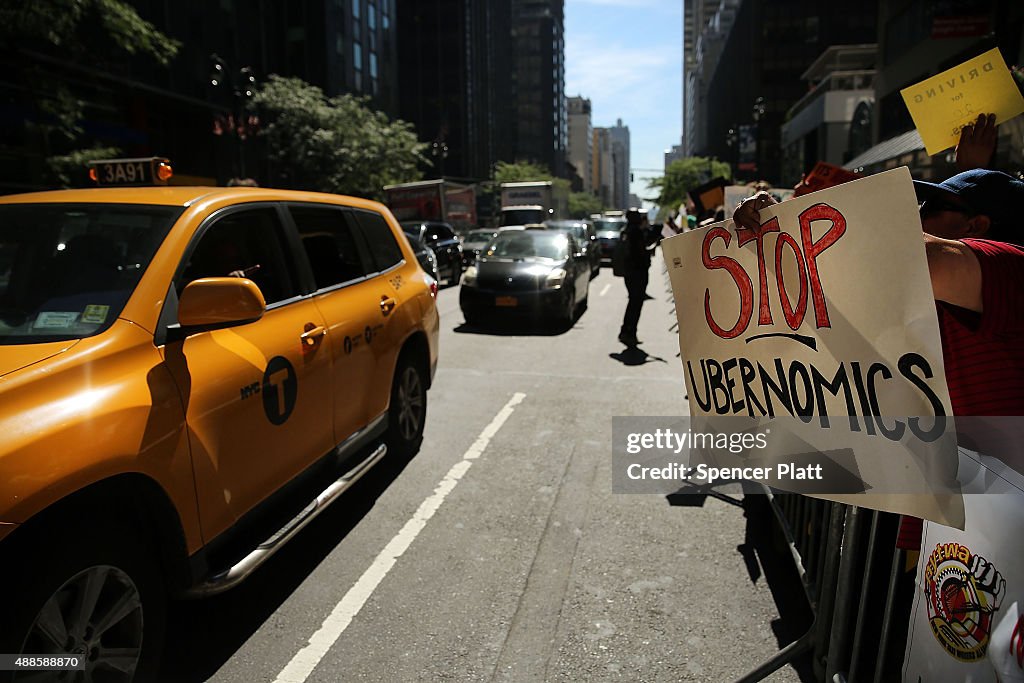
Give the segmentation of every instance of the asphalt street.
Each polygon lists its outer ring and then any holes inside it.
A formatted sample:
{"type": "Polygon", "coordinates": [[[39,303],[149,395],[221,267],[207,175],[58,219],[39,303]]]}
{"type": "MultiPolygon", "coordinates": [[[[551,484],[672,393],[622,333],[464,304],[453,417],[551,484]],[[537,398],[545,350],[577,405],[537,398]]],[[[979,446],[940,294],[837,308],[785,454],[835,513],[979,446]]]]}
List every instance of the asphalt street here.
{"type": "MultiPolygon", "coordinates": [[[[437,299],[442,321],[440,362],[430,396],[422,451],[408,462],[384,461],[239,588],[214,599],[172,604],[163,671],[165,680],[238,682],[437,681],[728,681],[748,672],[800,634],[799,588],[769,560],[787,551],[767,542],[764,510],[734,501],[689,496],[686,505],[673,505],[665,496],[612,494],[611,481],[612,416],[687,414],[671,297],[660,256],[656,257],[639,330],[640,351],[628,352],[615,340],[626,301],[624,283],[606,268],[590,283],[589,306],[570,330],[466,327],[458,306],[458,287],[443,288],[437,299]]],[[[798,671],[788,666],[767,680],[800,681],[798,671]]]]}

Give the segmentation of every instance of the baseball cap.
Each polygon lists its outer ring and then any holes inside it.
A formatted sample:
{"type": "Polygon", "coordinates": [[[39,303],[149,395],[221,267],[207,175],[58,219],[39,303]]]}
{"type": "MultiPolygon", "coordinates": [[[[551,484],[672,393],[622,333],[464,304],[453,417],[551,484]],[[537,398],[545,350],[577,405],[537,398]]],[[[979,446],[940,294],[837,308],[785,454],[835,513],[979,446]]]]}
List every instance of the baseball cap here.
{"type": "Polygon", "coordinates": [[[994,225],[1005,225],[1012,222],[1015,213],[1024,202],[1024,183],[1003,172],[986,169],[973,169],[953,176],[939,183],[933,183],[914,180],[914,186],[918,199],[922,201],[951,195],[957,198],[974,213],[987,215],[994,225]]]}

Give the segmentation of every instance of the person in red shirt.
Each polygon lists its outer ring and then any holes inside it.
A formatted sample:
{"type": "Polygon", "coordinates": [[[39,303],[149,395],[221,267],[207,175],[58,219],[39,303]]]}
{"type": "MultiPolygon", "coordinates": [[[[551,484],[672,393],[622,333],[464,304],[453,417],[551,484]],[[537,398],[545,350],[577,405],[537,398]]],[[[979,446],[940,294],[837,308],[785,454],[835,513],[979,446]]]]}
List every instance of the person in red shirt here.
{"type": "Polygon", "coordinates": [[[1024,415],[1024,293],[1024,248],[1014,243],[1020,240],[1017,209],[1024,200],[1024,183],[1002,172],[976,168],[954,176],[938,184],[915,181],[934,296],[937,303],[947,381],[955,416],[997,416],[1024,415]]]}

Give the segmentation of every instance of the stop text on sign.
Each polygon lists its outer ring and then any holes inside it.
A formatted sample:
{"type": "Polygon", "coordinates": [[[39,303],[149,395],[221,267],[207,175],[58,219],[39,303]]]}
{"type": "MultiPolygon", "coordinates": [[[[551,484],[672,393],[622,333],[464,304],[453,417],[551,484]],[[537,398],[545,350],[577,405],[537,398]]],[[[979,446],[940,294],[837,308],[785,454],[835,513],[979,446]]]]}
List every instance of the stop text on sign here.
{"type": "MultiPolygon", "coordinates": [[[[799,213],[800,240],[781,231],[778,219],[774,217],[756,229],[736,228],[736,247],[742,247],[752,241],[756,243],[758,292],[758,326],[774,325],[771,307],[771,294],[766,270],[765,237],[772,233],[778,234],[772,255],[775,273],[774,295],[778,297],[786,323],[794,331],[801,326],[807,313],[809,295],[814,311],[814,324],[818,329],[831,327],[818,261],[821,254],[838,242],[846,232],[847,221],[836,208],[820,202],[799,213]],[[785,250],[791,251],[796,261],[798,282],[787,284],[782,266],[785,250]],[[831,224],[817,241],[813,239],[812,224],[826,220],[831,224]],[[796,289],[795,303],[789,292],[791,287],[796,289]]],[[[704,310],[708,326],[716,336],[725,339],[734,339],[746,331],[753,317],[754,291],[752,279],[740,262],[726,255],[711,255],[711,248],[720,239],[727,250],[731,246],[732,232],[720,226],[709,230],[703,240],[701,253],[703,266],[708,270],[725,270],[731,277],[736,287],[740,305],[738,318],[731,327],[726,328],[715,319],[711,310],[711,289],[705,289],[704,310]]]]}

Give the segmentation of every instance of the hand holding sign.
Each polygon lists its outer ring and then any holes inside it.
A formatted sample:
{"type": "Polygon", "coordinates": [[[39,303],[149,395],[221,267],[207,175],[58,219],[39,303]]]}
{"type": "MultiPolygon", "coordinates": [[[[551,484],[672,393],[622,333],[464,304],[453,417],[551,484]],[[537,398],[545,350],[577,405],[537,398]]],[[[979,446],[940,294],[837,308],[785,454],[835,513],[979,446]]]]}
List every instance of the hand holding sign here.
{"type": "Polygon", "coordinates": [[[956,166],[960,172],[978,168],[988,168],[994,155],[997,141],[995,114],[980,114],[975,123],[965,125],[962,130],[959,142],[956,148],[956,166]]]}
{"type": "Polygon", "coordinates": [[[749,230],[757,230],[760,226],[760,217],[759,210],[777,203],[773,197],[767,192],[762,191],[752,196],[743,199],[734,211],[733,218],[738,227],[749,230]]]}

